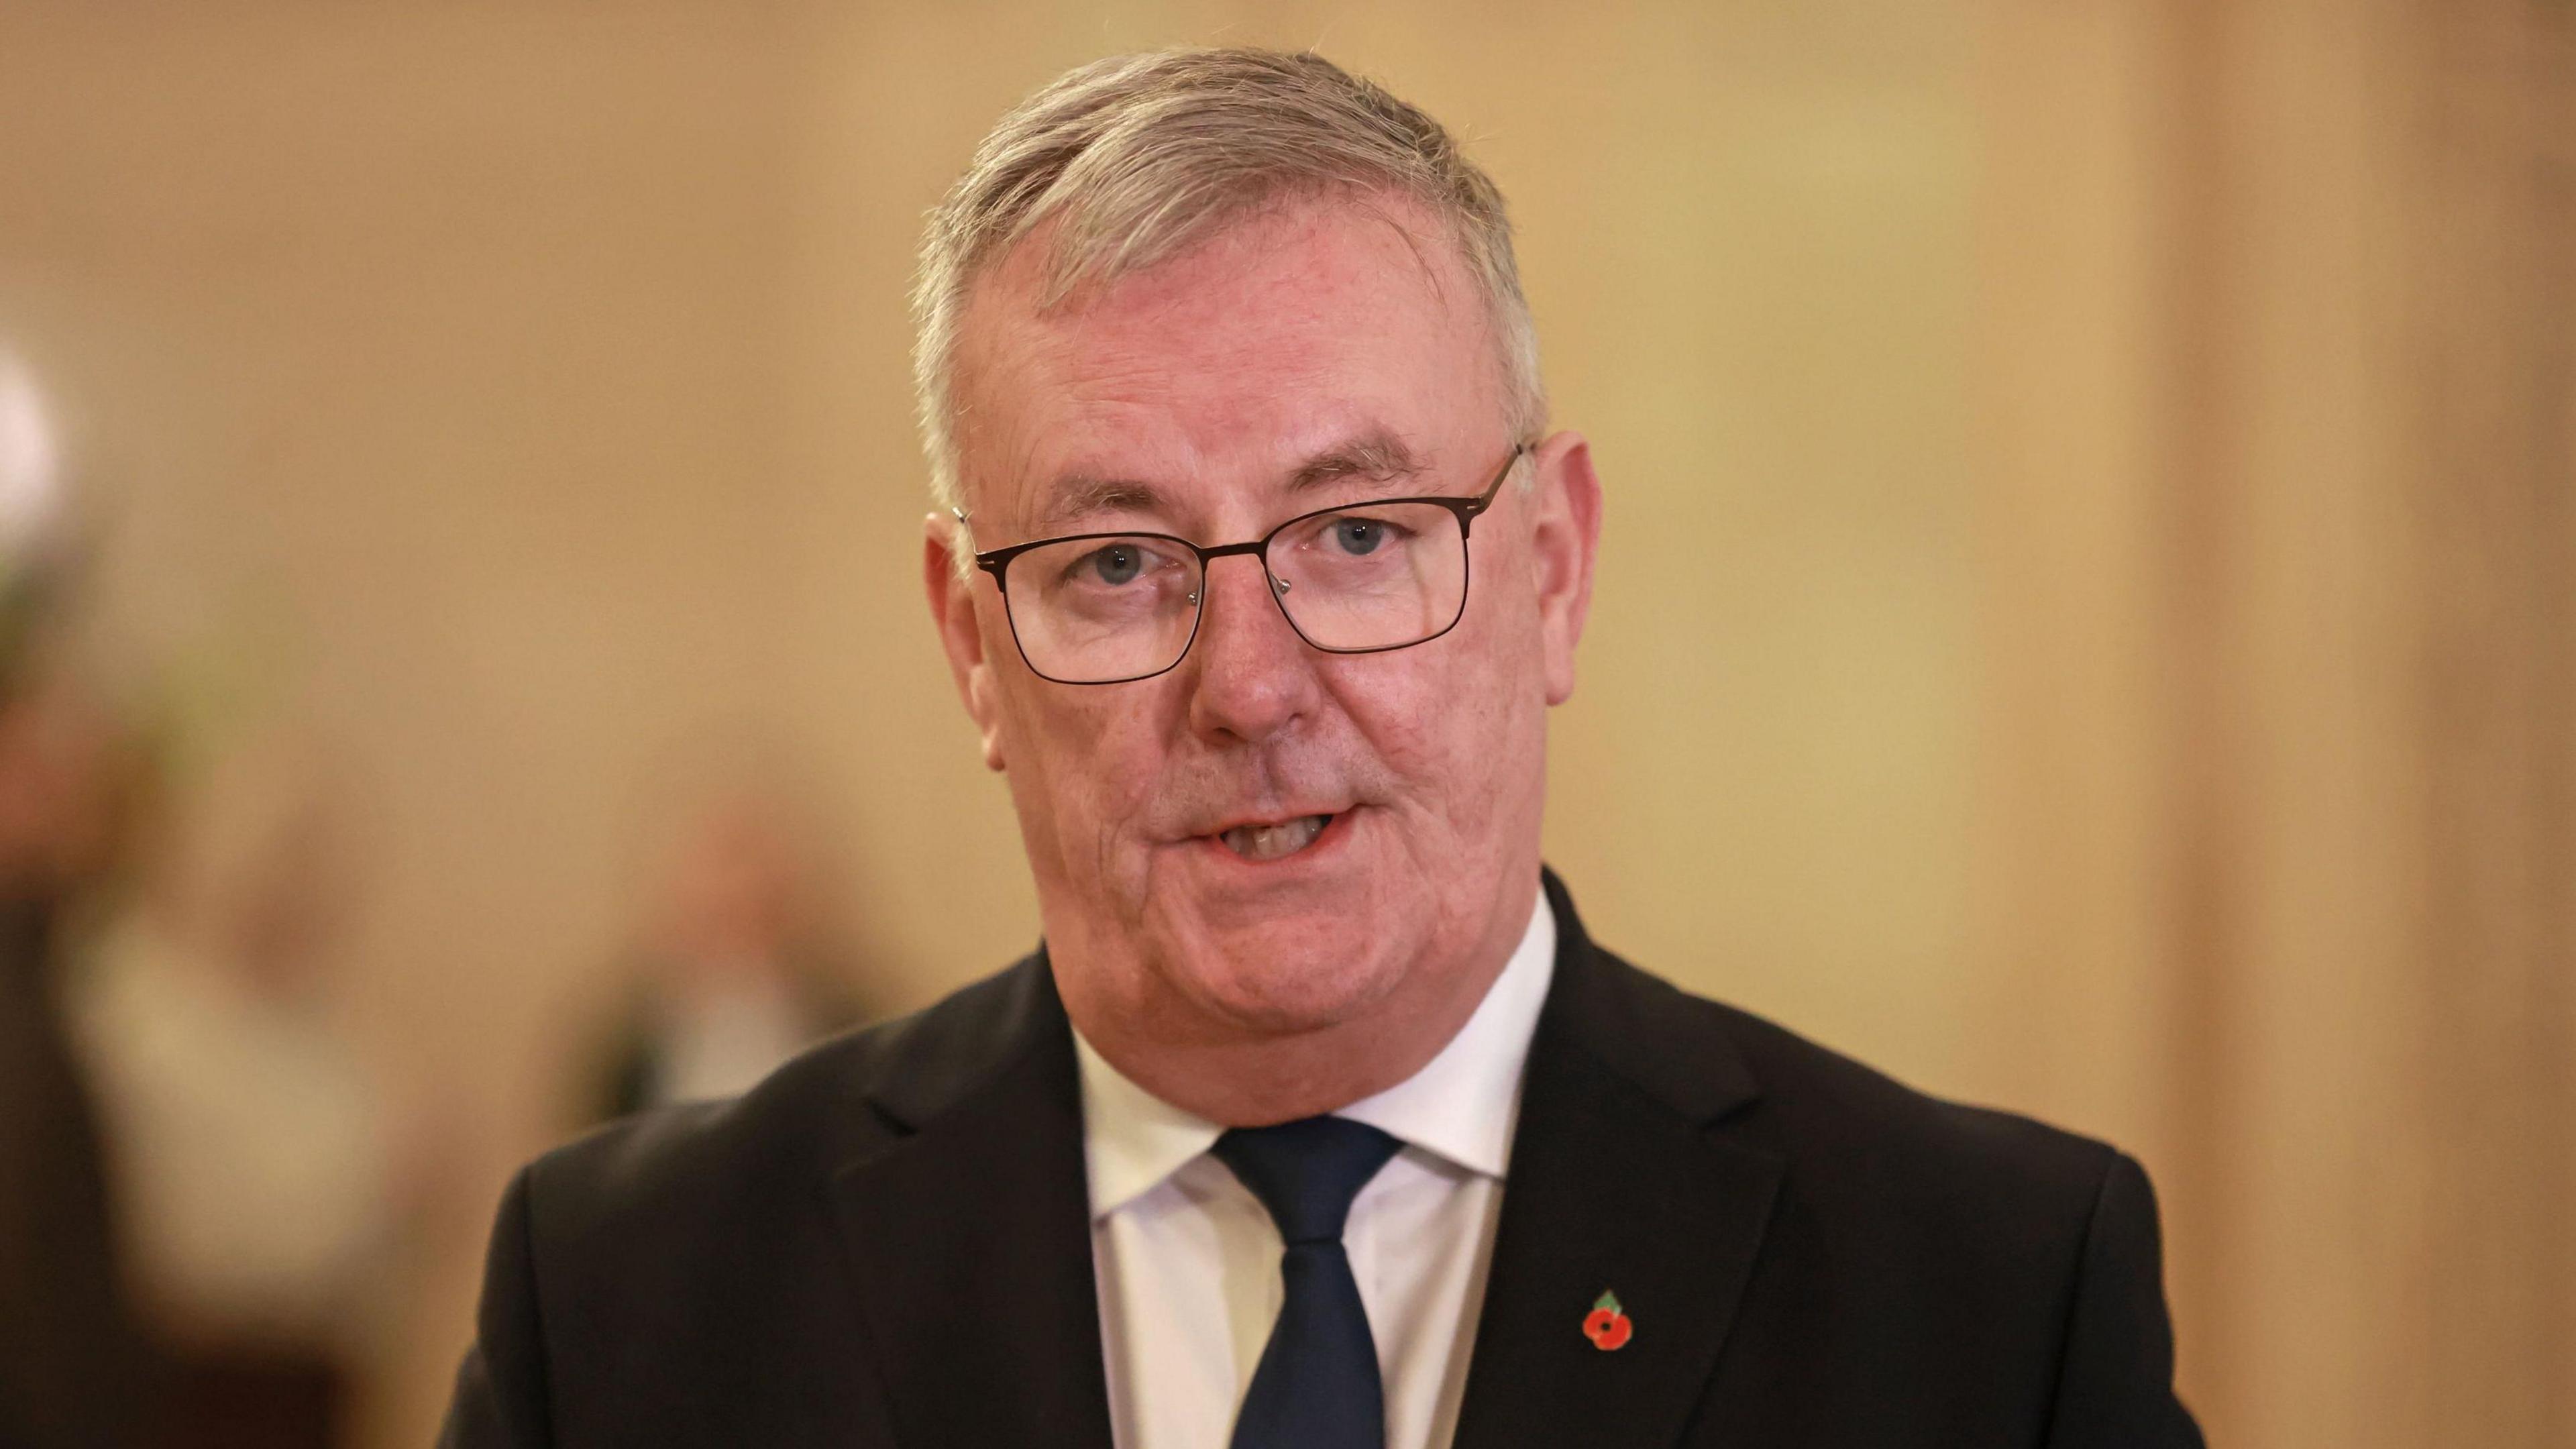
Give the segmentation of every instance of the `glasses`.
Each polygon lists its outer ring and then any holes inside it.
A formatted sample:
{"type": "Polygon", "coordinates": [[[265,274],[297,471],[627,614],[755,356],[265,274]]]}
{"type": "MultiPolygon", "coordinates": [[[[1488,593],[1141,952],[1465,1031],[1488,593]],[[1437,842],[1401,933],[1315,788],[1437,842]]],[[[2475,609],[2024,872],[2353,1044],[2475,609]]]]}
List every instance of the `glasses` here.
{"type": "Polygon", "coordinates": [[[1034,541],[974,555],[976,566],[995,577],[1020,653],[1033,672],[1053,682],[1077,685],[1113,684],[1153,677],[1177,667],[1195,639],[1204,609],[1206,571],[1215,560],[1238,554],[1260,558],[1273,600],[1299,637],[1318,650],[1342,655],[1382,652],[1425,643],[1448,632],[1463,615],[1469,576],[1468,535],[1473,519],[1487,509],[1530,445],[1517,444],[1482,494],[1359,501],[1296,516],[1253,541],[1206,548],[1176,536],[1151,533],[1093,533],[1034,541]]]}

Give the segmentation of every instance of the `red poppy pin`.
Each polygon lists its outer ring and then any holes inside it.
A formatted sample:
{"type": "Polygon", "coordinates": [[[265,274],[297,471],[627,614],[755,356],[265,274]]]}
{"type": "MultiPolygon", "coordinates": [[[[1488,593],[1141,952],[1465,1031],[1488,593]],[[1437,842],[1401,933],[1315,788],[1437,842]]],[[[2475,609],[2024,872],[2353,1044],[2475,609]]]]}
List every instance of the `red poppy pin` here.
{"type": "Polygon", "coordinates": [[[1631,1320],[1624,1314],[1615,1293],[1604,1291],[1582,1323],[1582,1332],[1600,1350],[1605,1352],[1617,1350],[1628,1342],[1632,1332],[1631,1320]]]}

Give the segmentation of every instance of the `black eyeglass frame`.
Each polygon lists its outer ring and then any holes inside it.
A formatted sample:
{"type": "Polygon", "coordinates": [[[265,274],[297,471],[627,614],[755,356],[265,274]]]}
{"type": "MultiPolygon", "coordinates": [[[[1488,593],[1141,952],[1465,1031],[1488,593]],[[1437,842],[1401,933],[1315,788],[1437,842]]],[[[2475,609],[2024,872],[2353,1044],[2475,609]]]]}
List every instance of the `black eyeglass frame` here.
{"type": "MultiPolygon", "coordinates": [[[[1207,547],[1176,535],[1130,531],[1111,531],[1042,538],[973,555],[975,565],[992,576],[1002,598],[1017,650],[1033,673],[1050,682],[1077,687],[1123,684],[1153,678],[1177,668],[1186,658],[1204,619],[1206,582],[1213,560],[1246,554],[1260,558],[1271,599],[1301,641],[1320,652],[1344,655],[1390,652],[1431,642],[1452,631],[1462,618],[1472,582],[1472,551],[1467,548],[1474,518],[1489,509],[1521,459],[1535,450],[1534,442],[1517,443],[1486,489],[1477,496],[1416,496],[1355,500],[1303,513],[1281,522],[1257,540],[1207,547]],[[1010,607],[1006,571],[1010,562],[1020,555],[1044,547],[1087,540],[1120,538],[1158,541],[1176,545],[1196,556],[1200,573],[1191,633],[1170,663],[1155,671],[1105,680],[1067,680],[1046,673],[1029,658],[1010,607]],[[1297,525],[1328,515],[1399,504],[1440,505],[1455,515],[1461,530],[1462,566],[1460,597],[1454,616],[1437,631],[1403,643],[1352,648],[1321,645],[1306,634],[1286,608],[1277,574],[1268,568],[1267,549],[1274,539],[1297,525]]],[[[971,526],[963,510],[951,509],[961,524],[971,526]]]]}

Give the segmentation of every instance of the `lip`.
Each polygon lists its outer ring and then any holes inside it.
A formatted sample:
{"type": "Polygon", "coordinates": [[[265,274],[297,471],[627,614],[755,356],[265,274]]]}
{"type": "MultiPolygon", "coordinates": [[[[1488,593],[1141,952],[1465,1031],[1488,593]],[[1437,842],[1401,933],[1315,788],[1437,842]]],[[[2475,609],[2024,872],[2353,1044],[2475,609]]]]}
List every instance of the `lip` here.
{"type": "Polygon", "coordinates": [[[1337,810],[1318,809],[1235,818],[1211,832],[1191,837],[1189,842],[1203,847],[1202,854],[1229,869],[1266,874],[1326,864],[1341,853],[1345,840],[1351,833],[1353,820],[1365,807],[1346,805],[1337,810]],[[1330,819],[1312,842],[1297,852],[1275,860],[1255,861],[1240,856],[1220,838],[1225,831],[1242,826],[1274,825],[1313,815],[1330,815],[1330,819]]]}
{"type": "Polygon", "coordinates": [[[1217,839],[1232,829],[1271,827],[1314,816],[1333,816],[1335,822],[1358,807],[1350,803],[1336,804],[1320,804],[1291,808],[1258,815],[1243,815],[1223,817],[1215,825],[1191,838],[1217,839]]]}

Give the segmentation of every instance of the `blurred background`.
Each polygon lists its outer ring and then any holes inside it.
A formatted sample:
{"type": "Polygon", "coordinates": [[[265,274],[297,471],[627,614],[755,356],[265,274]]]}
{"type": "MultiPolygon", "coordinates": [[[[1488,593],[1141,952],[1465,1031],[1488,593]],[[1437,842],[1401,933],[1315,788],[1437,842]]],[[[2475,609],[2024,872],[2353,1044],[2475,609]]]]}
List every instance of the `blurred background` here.
{"type": "Polygon", "coordinates": [[[27,1443],[90,1443],[143,1397],[68,1390],[152,1373],[149,1443],[396,1446],[430,1439],[468,1334],[484,1231],[509,1168],[601,1116],[653,1098],[728,1091],[813,1034],[921,1005],[1027,949],[1035,916],[1002,784],[982,771],[917,596],[923,477],[909,415],[905,283],[919,220],[999,112],[1065,66],[1175,41],[1313,45],[1457,127],[1512,198],[1559,421],[1588,433],[1611,492],[1584,685],[1556,719],[1549,849],[1598,936],[1651,967],[1949,1094],[2033,1112],[2137,1151],[2163,1191],[2183,1390],[2219,1444],[2532,1447],[2576,1443],[2576,16],[2567,0],[1752,0],[1593,7],[1507,3],[384,3],[15,0],[0,9],[0,1250],[0,1383],[27,1443]]]}

